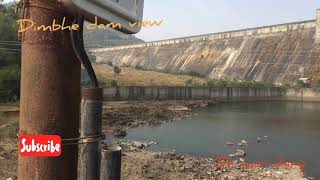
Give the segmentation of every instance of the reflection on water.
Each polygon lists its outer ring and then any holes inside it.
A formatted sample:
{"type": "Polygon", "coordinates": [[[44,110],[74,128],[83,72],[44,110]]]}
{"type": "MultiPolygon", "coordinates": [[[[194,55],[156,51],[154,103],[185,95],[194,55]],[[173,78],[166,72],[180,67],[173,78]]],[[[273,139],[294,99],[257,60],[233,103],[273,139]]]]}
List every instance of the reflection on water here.
{"type": "Polygon", "coordinates": [[[320,178],[320,145],[319,141],[320,137],[320,103],[280,102],[253,102],[251,103],[228,103],[202,108],[192,110],[195,115],[187,118],[182,121],[178,121],[154,127],[150,127],[130,130],[127,137],[128,139],[143,140],[152,140],[160,143],[151,150],[175,149],[179,153],[183,153],[210,156],[225,155],[232,153],[239,147],[229,147],[224,144],[228,141],[240,142],[243,138],[250,144],[246,147],[241,147],[248,153],[247,160],[250,162],[260,162],[271,163],[283,160],[293,162],[301,162],[306,164],[306,175],[320,178]],[[257,137],[269,136],[261,143],[257,143],[257,137]]]}

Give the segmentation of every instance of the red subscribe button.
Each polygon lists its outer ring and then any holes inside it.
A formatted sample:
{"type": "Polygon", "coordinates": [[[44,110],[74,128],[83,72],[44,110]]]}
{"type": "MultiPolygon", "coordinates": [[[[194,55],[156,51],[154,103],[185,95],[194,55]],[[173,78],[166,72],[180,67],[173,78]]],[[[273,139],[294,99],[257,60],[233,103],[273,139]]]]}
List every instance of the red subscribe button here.
{"type": "Polygon", "coordinates": [[[56,157],[60,156],[62,151],[61,146],[61,140],[60,136],[56,135],[21,135],[19,141],[19,152],[21,156],[34,157],[56,157]]]}

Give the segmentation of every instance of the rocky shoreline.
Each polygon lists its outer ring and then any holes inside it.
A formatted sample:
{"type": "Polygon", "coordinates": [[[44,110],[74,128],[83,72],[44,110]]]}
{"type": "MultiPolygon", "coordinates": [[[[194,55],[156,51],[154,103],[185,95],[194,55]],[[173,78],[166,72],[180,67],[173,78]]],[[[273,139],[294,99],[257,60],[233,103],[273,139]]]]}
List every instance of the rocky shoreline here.
{"type": "Polygon", "coordinates": [[[211,157],[213,158],[196,157],[188,155],[179,155],[174,152],[151,152],[144,149],[149,146],[152,146],[156,142],[148,142],[126,141],[118,140],[120,141],[113,141],[111,144],[121,146],[123,150],[123,164],[122,175],[123,179],[143,179],[147,180],[154,179],[158,180],[167,179],[179,180],[190,179],[196,180],[214,179],[233,180],[237,179],[260,180],[271,180],[278,179],[285,180],[287,179],[300,180],[304,179],[299,166],[286,163],[276,166],[265,167],[238,161],[233,161],[226,157],[211,157]]]}
{"type": "MultiPolygon", "coordinates": [[[[247,163],[239,160],[235,160],[229,157],[212,157],[208,158],[177,154],[173,151],[167,152],[151,152],[145,148],[154,145],[158,142],[148,142],[126,141],[117,139],[113,139],[107,143],[109,144],[121,146],[123,155],[122,160],[122,179],[135,180],[160,180],[164,179],[173,180],[198,179],[196,180],[215,179],[253,179],[272,180],[270,179],[297,180],[304,179],[300,166],[285,163],[278,166],[271,166],[265,167],[247,163]]],[[[212,104],[216,104],[216,102],[210,101],[150,101],[148,102],[108,102],[104,103],[103,116],[103,129],[104,133],[124,136],[127,129],[148,126],[182,119],[187,116],[191,115],[189,109],[196,107],[203,107],[212,104]]],[[[1,137],[0,148],[0,180],[12,177],[16,174],[17,166],[17,138],[1,137]]],[[[226,142],[230,145],[242,145],[246,144],[245,139],[239,143],[232,142],[226,142]]],[[[237,151],[234,155],[244,155],[245,152],[237,151]]]]}

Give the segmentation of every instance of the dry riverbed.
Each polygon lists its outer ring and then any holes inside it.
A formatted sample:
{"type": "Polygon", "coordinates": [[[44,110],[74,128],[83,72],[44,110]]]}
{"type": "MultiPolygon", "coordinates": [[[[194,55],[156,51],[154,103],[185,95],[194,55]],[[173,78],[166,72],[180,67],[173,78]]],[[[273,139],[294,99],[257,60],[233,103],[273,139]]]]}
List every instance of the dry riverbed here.
{"type": "MultiPolygon", "coordinates": [[[[265,180],[278,179],[298,179],[304,179],[299,166],[273,168],[269,167],[251,167],[243,166],[243,162],[235,162],[215,157],[206,158],[202,157],[194,157],[186,155],[178,155],[173,152],[151,152],[143,148],[156,142],[147,143],[139,142],[129,142],[118,140],[113,140],[110,143],[116,144],[122,147],[123,151],[122,179],[134,180],[155,179],[181,180],[194,179],[261,179],[265,180]],[[222,163],[227,166],[221,166],[222,163]]],[[[209,104],[214,104],[214,102],[208,101],[151,101],[147,102],[108,102],[104,104],[103,117],[103,130],[108,133],[119,135],[125,135],[125,129],[147,126],[175,120],[180,120],[186,116],[193,115],[187,110],[196,107],[206,106],[209,104]]],[[[17,166],[17,139],[12,136],[2,134],[0,138],[0,180],[9,178],[16,174],[17,166]]],[[[0,121],[0,132],[10,127],[11,131],[16,131],[17,127],[12,122],[14,118],[10,117],[10,122],[0,121]]],[[[17,132],[10,132],[11,135],[17,132]]]]}

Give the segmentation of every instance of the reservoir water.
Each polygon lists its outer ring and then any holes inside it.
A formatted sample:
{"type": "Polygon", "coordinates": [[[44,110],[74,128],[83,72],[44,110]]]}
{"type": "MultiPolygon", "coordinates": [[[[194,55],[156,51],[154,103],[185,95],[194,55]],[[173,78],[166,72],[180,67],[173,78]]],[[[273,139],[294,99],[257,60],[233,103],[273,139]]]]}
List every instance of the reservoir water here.
{"type": "Polygon", "coordinates": [[[126,139],[144,141],[154,141],[160,144],[151,147],[150,149],[156,151],[170,150],[174,149],[177,153],[182,154],[199,155],[209,157],[225,155],[235,152],[235,149],[244,149],[247,153],[246,160],[249,162],[262,162],[269,164],[281,161],[296,162],[305,163],[306,176],[310,176],[315,178],[320,179],[320,103],[300,102],[276,102],[225,103],[202,108],[197,108],[192,110],[193,115],[182,120],[149,127],[134,129],[129,130],[126,139]],[[241,140],[247,140],[248,146],[238,147],[237,144],[241,140]],[[225,144],[230,141],[236,143],[236,146],[229,146],[225,144]],[[260,137],[262,140],[261,144],[256,140],[260,137]]]}

